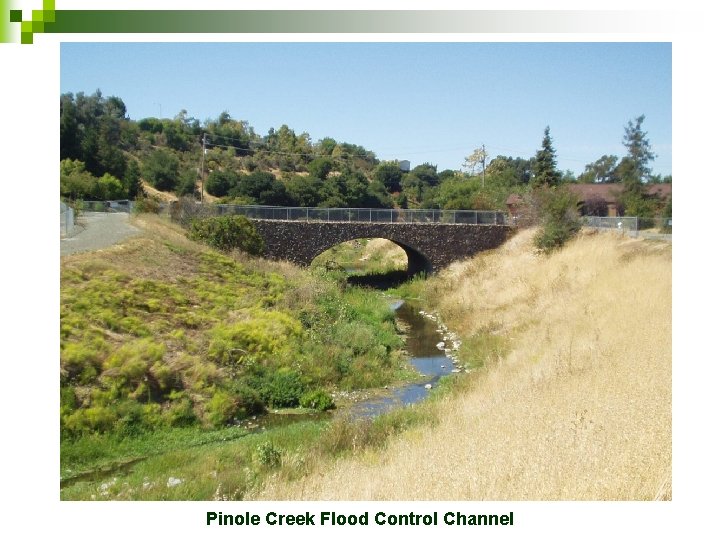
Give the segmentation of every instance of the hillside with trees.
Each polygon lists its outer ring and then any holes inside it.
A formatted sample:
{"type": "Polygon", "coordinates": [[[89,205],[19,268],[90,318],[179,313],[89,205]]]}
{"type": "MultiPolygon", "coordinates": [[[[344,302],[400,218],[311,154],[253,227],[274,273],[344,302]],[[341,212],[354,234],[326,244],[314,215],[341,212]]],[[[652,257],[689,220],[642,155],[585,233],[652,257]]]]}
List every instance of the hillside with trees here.
{"type": "Polygon", "coordinates": [[[60,195],[67,200],[111,200],[163,195],[165,200],[188,196],[208,202],[313,207],[432,208],[443,209],[504,210],[510,194],[523,196],[540,187],[576,183],[617,183],[625,188],[621,206],[627,215],[651,216],[660,214],[666,209],[647,195],[647,184],[672,181],[670,176],[653,175],[650,165],[654,157],[647,135],[642,129],[643,115],[628,123],[623,141],[629,153],[625,156],[604,155],[588,165],[577,178],[571,171],[558,171],[548,125],[537,153],[528,158],[499,155],[489,158],[484,146],[467,156],[462,170],[438,170],[437,165],[424,162],[407,171],[396,161],[380,161],[371,149],[326,137],[314,141],[308,132],[299,133],[285,124],[261,136],[247,121],[235,119],[225,110],[215,118],[200,121],[183,110],[172,118],[131,119],[121,97],[104,97],[100,90],[90,95],[66,93],[60,96],[60,195]]]}

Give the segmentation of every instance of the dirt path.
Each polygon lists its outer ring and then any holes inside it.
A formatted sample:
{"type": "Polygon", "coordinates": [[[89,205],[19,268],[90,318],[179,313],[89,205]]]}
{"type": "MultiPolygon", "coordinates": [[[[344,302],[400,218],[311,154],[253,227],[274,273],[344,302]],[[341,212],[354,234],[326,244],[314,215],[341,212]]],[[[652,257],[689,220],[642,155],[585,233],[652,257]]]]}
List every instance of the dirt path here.
{"type": "Polygon", "coordinates": [[[61,239],[61,256],[87,251],[102,249],[118,243],[140,232],[138,228],[129,223],[129,214],[123,213],[84,212],[78,219],[78,223],[83,229],[71,237],[61,239]]]}

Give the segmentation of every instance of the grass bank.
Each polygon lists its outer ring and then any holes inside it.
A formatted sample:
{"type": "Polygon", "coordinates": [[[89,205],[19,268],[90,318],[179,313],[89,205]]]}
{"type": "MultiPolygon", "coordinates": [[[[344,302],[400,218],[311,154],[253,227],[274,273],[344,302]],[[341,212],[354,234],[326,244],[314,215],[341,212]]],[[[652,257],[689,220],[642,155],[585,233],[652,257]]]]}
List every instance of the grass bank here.
{"type": "Polygon", "coordinates": [[[303,466],[295,466],[313,449],[324,423],[297,422],[279,434],[252,434],[236,424],[269,410],[286,408],[323,409],[363,389],[380,387],[414,376],[406,367],[393,315],[387,303],[373,292],[343,287],[320,270],[312,273],[287,265],[244,256],[222,254],[188,240],[180,228],[156,216],[142,216],[136,221],[144,233],[114,248],[64,257],[61,263],[61,352],[60,379],[61,475],[69,484],[61,493],[62,498],[185,498],[240,497],[280,464],[295,475],[303,466]],[[112,488],[94,472],[120,470],[132,461],[132,472],[112,488]],[[250,471],[236,478],[230,471],[250,471]],[[168,486],[171,477],[182,482],[168,486]]]}
{"type": "Polygon", "coordinates": [[[256,497],[265,499],[402,500],[641,500],[672,498],[671,459],[671,245],[602,234],[583,234],[549,257],[536,254],[532,245],[533,231],[522,231],[500,248],[451,267],[426,282],[416,281],[400,291],[407,296],[419,297],[462,337],[461,360],[477,367],[455,389],[432,403],[437,421],[405,431],[381,450],[364,449],[293,482],[272,481],[256,497]]]}

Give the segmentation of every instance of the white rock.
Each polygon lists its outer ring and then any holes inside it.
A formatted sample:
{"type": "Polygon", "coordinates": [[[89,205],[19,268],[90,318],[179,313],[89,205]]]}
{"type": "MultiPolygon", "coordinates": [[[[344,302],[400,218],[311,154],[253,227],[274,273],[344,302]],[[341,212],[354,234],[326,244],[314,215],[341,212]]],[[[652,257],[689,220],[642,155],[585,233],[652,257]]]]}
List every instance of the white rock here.
{"type": "Polygon", "coordinates": [[[424,388],[426,389],[430,389],[432,388],[432,384],[429,383],[425,385],[424,388]]]}
{"type": "Polygon", "coordinates": [[[438,342],[436,346],[439,350],[444,350],[445,348],[445,343],[441,341],[442,342],[438,342]]]}
{"type": "Polygon", "coordinates": [[[174,487],[183,483],[183,480],[178,478],[170,477],[169,478],[167,482],[167,487],[174,487]]]}

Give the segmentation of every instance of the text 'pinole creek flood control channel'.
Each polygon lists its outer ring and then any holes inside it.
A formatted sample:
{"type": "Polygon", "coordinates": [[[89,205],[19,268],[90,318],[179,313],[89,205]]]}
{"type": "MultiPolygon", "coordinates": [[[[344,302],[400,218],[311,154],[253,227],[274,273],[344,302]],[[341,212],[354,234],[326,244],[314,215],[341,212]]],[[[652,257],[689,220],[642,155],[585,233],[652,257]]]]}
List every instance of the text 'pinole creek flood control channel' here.
{"type": "Polygon", "coordinates": [[[396,514],[383,512],[351,514],[345,514],[325,511],[315,514],[308,512],[297,514],[286,514],[274,512],[268,512],[263,516],[247,512],[235,514],[207,511],[206,516],[206,526],[241,526],[245,525],[254,526],[264,525],[277,526],[366,526],[371,525],[386,526],[436,526],[440,525],[457,526],[505,526],[514,524],[514,518],[513,511],[506,514],[470,514],[454,511],[419,514],[412,512],[405,514],[396,514]]]}

